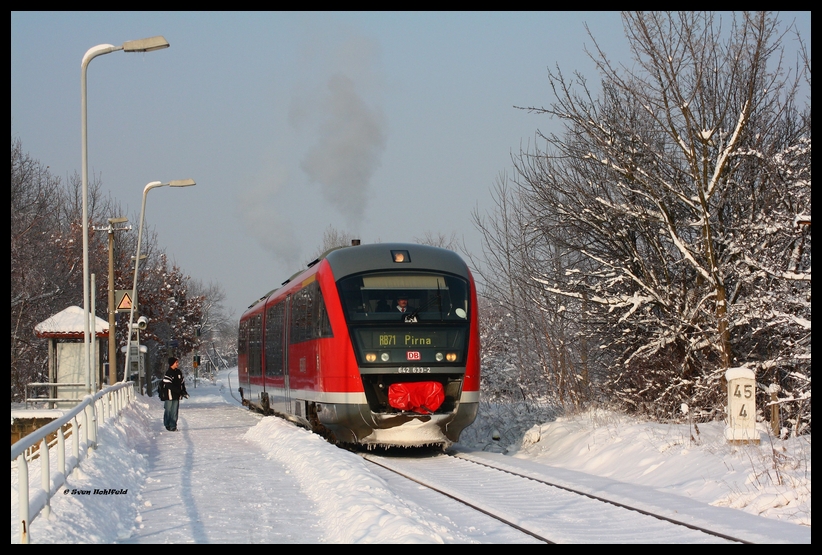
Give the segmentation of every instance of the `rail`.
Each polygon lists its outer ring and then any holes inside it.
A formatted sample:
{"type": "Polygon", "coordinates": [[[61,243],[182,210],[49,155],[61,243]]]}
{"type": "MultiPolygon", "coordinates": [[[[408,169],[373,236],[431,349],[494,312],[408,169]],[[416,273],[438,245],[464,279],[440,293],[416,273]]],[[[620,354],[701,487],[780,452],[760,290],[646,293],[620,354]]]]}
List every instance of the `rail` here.
{"type": "Polygon", "coordinates": [[[50,499],[65,482],[68,475],[97,444],[98,414],[102,414],[101,423],[112,417],[117,418],[122,410],[135,399],[134,382],[122,382],[105,388],[93,395],[86,395],[80,403],[61,417],[19,440],[11,446],[11,461],[17,463],[18,477],[18,521],[20,525],[21,543],[27,544],[30,540],[28,532],[30,522],[42,513],[47,518],[50,514],[50,499]],[[40,443],[36,456],[40,461],[41,484],[32,497],[31,490],[33,486],[29,482],[29,463],[33,460],[32,447],[40,443]],[[52,480],[50,464],[50,449],[48,437],[56,432],[56,471],[52,480]],[[65,434],[62,428],[71,424],[72,452],[70,457],[66,458],[65,434]],[[81,451],[81,434],[84,449],[81,451]]]}

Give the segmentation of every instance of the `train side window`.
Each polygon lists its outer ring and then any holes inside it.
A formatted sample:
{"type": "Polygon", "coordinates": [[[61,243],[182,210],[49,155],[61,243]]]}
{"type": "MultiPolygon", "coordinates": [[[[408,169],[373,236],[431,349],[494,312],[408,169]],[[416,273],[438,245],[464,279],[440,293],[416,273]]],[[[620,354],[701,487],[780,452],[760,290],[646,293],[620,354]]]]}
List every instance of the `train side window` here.
{"type": "Polygon", "coordinates": [[[243,356],[247,355],[248,350],[247,346],[248,338],[248,330],[247,321],[240,322],[238,337],[238,356],[243,356]]]}
{"type": "Polygon", "coordinates": [[[319,284],[314,280],[292,296],[292,303],[290,329],[290,335],[289,339],[291,344],[318,338],[333,336],[329,318],[319,284]]]}
{"type": "Polygon", "coordinates": [[[303,288],[295,293],[292,297],[291,311],[290,334],[289,339],[292,344],[301,342],[310,339],[309,333],[310,329],[309,323],[311,312],[311,298],[306,288],[303,288]]]}
{"type": "Polygon", "coordinates": [[[313,289],[314,303],[315,311],[313,318],[314,325],[313,326],[314,331],[313,335],[317,338],[333,337],[333,334],[328,314],[322,293],[318,283],[312,283],[313,289]]]}
{"type": "Polygon", "coordinates": [[[281,302],[276,305],[269,307],[266,314],[265,347],[266,356],[265,359],[265,374],[268,376],[279,376],[283,375],[283,348],[285,325],[285,302],[281,302]]]}

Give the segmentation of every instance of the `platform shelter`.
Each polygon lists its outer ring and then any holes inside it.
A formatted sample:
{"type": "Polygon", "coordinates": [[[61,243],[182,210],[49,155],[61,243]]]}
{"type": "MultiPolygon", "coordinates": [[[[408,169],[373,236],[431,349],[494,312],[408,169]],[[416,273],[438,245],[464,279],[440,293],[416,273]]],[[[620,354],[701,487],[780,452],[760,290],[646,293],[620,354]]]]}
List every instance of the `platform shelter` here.
{"type": "MultiPolygon", "coordinates": [[[[36,337],[48,339],[48,369],[49,381],[46,387],[49,405],[56,403],[56,408],[72,407],[88,393],[85,385],[87,381],[83,341],[84,330],[83,311],[81,307],[71,306],[38,324],[34,330],[36,337]]],[[[108,339],[109,327],[108,322],[96,316],[90,322],[89,330],[93,330],[92,345],[92,357],[91,389],[96,392],[102,383],[102,357],[101,340],[108,339]]]]}

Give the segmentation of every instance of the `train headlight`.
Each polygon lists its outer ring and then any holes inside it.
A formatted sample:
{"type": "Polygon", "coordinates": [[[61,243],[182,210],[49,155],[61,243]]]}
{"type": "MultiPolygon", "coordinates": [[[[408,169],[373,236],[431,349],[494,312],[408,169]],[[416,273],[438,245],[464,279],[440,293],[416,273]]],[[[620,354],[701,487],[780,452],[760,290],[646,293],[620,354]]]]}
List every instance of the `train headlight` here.
{"type": "Polygon", "coordinates": [[[388,352],[385,352],[381,353],[380,357],[383,362],[388,362],[390,358],[390,354],[388,352]]]}
{"type": "Polygon", "coordinates": [[[438,352],[437,354],[436,352],[435,358],[438,362],[443,360],[444,359],[444,355],[442,353],[438,352]]]}
{"type": "Polygon", "coordinates": [[[369,362],[375,362],[377,358],[376,354],[374,353],[366,353],[365,356],[366,361],[369,362]]]}
{"type": "Polygon", "coordinates": [[[455,362],[457,359],[457,353],[447,353],[446,356],[446,360],[449,362],[455,362]]]}

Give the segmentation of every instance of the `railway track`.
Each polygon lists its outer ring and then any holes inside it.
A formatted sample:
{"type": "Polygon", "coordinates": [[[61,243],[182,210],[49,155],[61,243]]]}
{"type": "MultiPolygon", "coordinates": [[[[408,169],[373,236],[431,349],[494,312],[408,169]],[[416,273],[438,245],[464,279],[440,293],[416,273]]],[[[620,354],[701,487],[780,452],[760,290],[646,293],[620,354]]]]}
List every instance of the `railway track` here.
{"type": "Polygon", "coordinates": [[[367,461],[462,504],[520,532],[523,541],[551,543],[712,543],[770,543],[774,539],[767,534],[768,519],[707,505],[676,496],[665,500],[666,494],[654,490],[606,480],[568,471],[564,471],[497,454],[453,451],[446,454],[388,452],[378,455],[372,452],[361,454],[367,461]]]}

